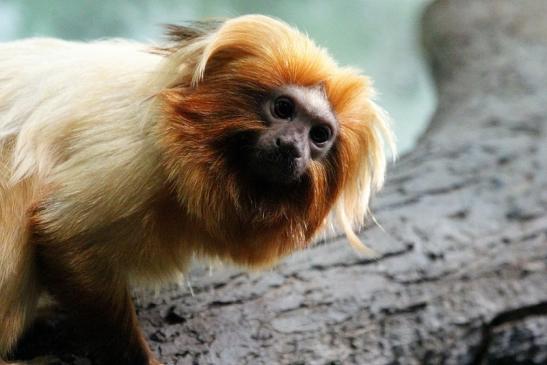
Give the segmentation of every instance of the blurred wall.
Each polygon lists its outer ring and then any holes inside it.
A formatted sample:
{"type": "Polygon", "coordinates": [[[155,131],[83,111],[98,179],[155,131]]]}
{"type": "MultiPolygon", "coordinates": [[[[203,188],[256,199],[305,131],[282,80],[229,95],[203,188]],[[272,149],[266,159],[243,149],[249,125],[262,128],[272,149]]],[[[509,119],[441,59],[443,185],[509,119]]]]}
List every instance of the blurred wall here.
{"type": "Polygon", "coordinates": [[[36,36],[50,36],[82,40],[110,37],[126,37],[144,41],[161,39],[161,24],[176,23],[208,17],[231,17],[248,13],[262,13],[280,18],[306,32],[319,44],[326,47],[341,64],[348,64],[360,68],[375,80],[379,103],[392,115],[401,153],[411,148],[416,138],[426,125],[435,103],[433,89],[421,55],[419,40],[419,25],[422,9],[431,0],[298,0],[259,1],[245,0],[123,0],[116,1],[98,0],[0,0],[0,41],[36,36]]]}

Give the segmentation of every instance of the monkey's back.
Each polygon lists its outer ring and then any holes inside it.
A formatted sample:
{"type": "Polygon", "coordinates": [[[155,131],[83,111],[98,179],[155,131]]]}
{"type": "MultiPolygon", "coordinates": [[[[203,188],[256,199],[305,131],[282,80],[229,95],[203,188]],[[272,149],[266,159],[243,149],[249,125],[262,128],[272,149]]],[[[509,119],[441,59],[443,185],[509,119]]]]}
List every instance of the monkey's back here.
{"type": "Polygon", "coordinates": [[[153,77],[162,58],[149,52],[146,45],[124,41],[101,41],[87,44],[50,39],[30,39],[0,45],[0,256],[18,245],[8,232],[16,226],[28,226],[28,210],[40,203],[46,207],[41,216],[48,220],[48,227],[60,237],[71,237],[84,231],[90,226],[102,226],[108,222],[115,222],[135,214],[143,203],[154,194],[161,175],[158,171],[160,160],[158,149],[149,136],[151,130],[142,106],[149,103],[155,91],[148,80],[153,77]]]}
{"type": "MultiPolygon", "coordinates": [[[[115,124],[118,129],[132,128],[131,123],[138,123],[135,104],[143,101],[147,96],[143,87],[146,77],[155,70],[161,58],[148,52],[145,45],[118,40],[81,43],[42,38],[0,44],[0,144],[14,138],[13,156],[15,180],[51,165],[54,154],[61,154],[60,145],[66,145],[66,139],[74,140],[80,137],[85,138],[85,133],[90,127],[108,129],[108,125],[99,124],[115,124]]],[[[68,156],[56,156],[64,159],[68,156]]]]}

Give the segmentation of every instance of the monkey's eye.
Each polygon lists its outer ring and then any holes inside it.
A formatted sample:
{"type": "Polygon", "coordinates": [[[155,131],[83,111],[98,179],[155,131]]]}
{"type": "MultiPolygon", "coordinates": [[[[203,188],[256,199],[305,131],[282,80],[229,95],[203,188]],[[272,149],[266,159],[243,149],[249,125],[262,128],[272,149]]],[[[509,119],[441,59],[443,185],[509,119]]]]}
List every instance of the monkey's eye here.
{"type": "Polygon", "coordinates": [[[330,128],[326,126],[316,126],[311,129],[310,133],[310,137],[315,144],[320,145],[325,143],[331,138],[332,134],[332,132],[330,128]]]}
{"type": "Polygon", "coordinates": [[[274,102],[273,107],[273,112],[274,116],[281,119],[285,119],[289,120],[293,118],[295,113],[295,106],[293,101],[287,97],[282,96],[277,98],[274,102]]]}

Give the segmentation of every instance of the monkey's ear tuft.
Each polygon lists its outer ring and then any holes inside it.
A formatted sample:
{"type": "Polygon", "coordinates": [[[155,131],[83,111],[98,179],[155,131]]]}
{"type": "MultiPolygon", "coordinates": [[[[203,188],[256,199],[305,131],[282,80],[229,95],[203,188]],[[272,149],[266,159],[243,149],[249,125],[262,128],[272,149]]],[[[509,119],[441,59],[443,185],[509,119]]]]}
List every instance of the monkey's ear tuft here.
{"type": "Polygon", "coordinates": [[[155,53],[165,55],[169,55],[197,40],[217,31],[225,21],[225,19],[216,18],[212,18],[207,20],[189,22],[185,25],[168,24],[164,24],[165,34],[168,41],[168,46],[153,48],[152,52],[155,53]]]}
{"type": "Polygon", "coordinates": [[[191,22],[185,26],[181,25],[167,24],[165,26],[167,36],[170,41],[179,43],[182,42],[189,42],[193,41],[197,38],[202,37],[206,35],[216,31],[226,21],[223,19],[217,18],[207,19],[209,20],[191,22]]]}

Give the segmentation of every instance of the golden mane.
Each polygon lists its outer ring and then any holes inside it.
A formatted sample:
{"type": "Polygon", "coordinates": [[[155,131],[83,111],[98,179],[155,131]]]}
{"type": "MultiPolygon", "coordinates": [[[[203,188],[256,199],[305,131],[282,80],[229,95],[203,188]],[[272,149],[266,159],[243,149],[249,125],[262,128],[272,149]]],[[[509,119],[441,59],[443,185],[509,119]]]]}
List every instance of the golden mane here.
{"type": "Polygon", "coordinates": [[[237,262],[254,263],[257,257],[265,257],[259,264],[270,263],[309,242],[325,222],[330,211],[334,208],[340,225],[356,249],[367,251],[351,228],[362,225],[367,213],[370,195],[382,186],[386,162],[384,142],[392,146],[393,140],[385,115],[372,101],[373,91],[369,79],[350,68],[339,68],[325,50],[316,46],[309,38],[280,21],[256,14],[227,21],[215,31],[199,35],[199,40],[183,45],[167,57],[165,74],[176,75],[177,82],[169,84],[161,95],[162,107],[168,117],[163,124],[163,139],[167,154],[166,163],[179,197],[189,214],[203,220],[208,230],[220,241],[226,255],[237,262]],[[314,161],[309,169],[307,187],[298,191],[305,204],[298,204],[290,194],[276,202],[263,199],[253,186],[244,183],[226,164],[226,157],[215,146],[235,135],[258,131],[264,128],[256,108],[261,96],[282,85],[314,86],[321,85],[340,124],[340,133],[331,154],[324,161],[314,161]],[[233,234],[226,234],[226,227],[246,227],[244,231],[234,228],[233,234]],[[254,258],[241,259],[250,255],[254,258]]]}

